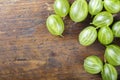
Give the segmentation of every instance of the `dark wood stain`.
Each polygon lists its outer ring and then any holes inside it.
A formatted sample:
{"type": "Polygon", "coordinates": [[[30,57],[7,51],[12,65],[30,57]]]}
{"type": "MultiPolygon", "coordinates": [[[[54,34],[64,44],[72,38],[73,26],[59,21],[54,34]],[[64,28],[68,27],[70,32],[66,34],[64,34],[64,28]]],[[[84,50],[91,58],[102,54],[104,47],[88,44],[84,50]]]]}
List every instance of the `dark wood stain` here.
{"type": "MultiPolygon", "coordinates": [[[[79,23],[74,23],[74,22],[70,20],[69,16],[68,16],[64,18],[65,26],[65,30],[63,34],[64,36],[63,38],[59,37],[53,36],[49,33],[46,27],[45,21],[49,15],[54,14],[53,7],[54,0],[0,0],[0,80],[101,80],[100,74],[96,75],[93,75],[89,74],[84,70],[83,66],[83,62],[86,57],[91,55],[95,55],[99,56],[103,61],[103,56],[105,47],[103,46],[97,41],[92,45],[88,47],[81,46],[78,41],[78,38],[79,32],[87,26],[88,26],[92,19],[90,16],[83,22],[79,23]]],[[[120,40],[116,38],[115,37],[114,43],[118,44],[120,47],[120,40]]],[[[115,21],[120,20],[120,13],[116,15],[115,16],[115,21]]],[[[120,76],[120,67],[117,67],[117,69],[120,76]]],[[[70,0],[70,4],[71,3],[75,0],[70,0]]],[[[118,80],[120,79],[119,77],[118,80]]]]}

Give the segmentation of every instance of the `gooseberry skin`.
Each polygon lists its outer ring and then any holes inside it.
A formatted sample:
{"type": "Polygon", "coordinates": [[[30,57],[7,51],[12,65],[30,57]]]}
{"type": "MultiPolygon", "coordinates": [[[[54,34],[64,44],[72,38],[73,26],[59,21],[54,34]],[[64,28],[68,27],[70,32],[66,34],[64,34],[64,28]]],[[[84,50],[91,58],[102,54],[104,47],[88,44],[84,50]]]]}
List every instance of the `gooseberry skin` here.
{"type": "Polygon", "coordinates": [[[62,36],[62,34],[64,30],[64,23],[62,19],[59,15],[54,14],[52,15],[51,15],[47,18],[46,25],[49,32],[53,35],[58,36],[62,36]]]}
{"type": "Polygon", "coordinates": [[[84,46],[88,46],[94,43],[97,37],[97,32],[96,28],[92,26],[89,26],[87,27],[80,32],[79,37],[79,43],[84,46]]]}
{"type": "Polygon", "coordinates": [[[100,30],[98,32],[98,40],[101,44],[106,45],[110,44],[113,40],[114,38],[112,30],[108,27],[104,27],[100,28],[100,30]]]}
{"type": "Polygon", "coordinates": [[[117,66],[119,66],[120,64],[120,47],[116,45],[112,44],[110,45],[109,45],[106,47],[104,56],[107,62],[112,65],[117,66]]]}
{"type": "Polygon", "coordinates": [[[116,21],[118,22],[114,23],[113,27],[112,25],[112,30],[115,37],[119,37],[120,39],[120,21],[116,21]]]}
{"type": "Polygon", "coordinates": [[[101,12],[103,8],[103,4],[102,0],[90,0],[89,5],[89,12],[92,16],[97,14],[101,12]]]}
{"type": "Polygon", "coordinates": [[[120,12],[120,0],[104,0],[104,7],[108,12],[112,13],[116,13],[120,12]]]}
{"type": "Polygon", "coordinates": [[[117,71],[114,66],[110,65],[112,64],[105,63],[105,64],[101,73],[102,77],[102,80],[117,80],[118,73],[117,72],[117,71]]]}
{"type": "Polygon", "coordinates": [[[105,26],[110,26],[113,22],[113,18],[112,14],[106,11],[104,11],[99,13],[93,18],[93,19],[92,23],[90,24],[92,24],[99,28],[105,26]]]}
{"type": "Polygon", "coordinates": [[[54,9],[55,13],[62,17],[65,17],[69,12],[70,8],[70,4],[69,4],[68,0],[55,0],[54,5],[54,9]]]}
{"type": "Polygon", "coordinates": [[[71,19],[75,22],[81,22],[87,18],[88,12],[88,5],[86,1],[87,0],[75,0],[71,6],[69,14],[71,19]]]}
{"type": "Polygon", "coordinates": [[[84,68],[86,72],[93,74],[97,74],[101,72],[103,67],[103,65],[102,61],[99,57],[95,56],[88,56],[84,61],[84,68]]]}

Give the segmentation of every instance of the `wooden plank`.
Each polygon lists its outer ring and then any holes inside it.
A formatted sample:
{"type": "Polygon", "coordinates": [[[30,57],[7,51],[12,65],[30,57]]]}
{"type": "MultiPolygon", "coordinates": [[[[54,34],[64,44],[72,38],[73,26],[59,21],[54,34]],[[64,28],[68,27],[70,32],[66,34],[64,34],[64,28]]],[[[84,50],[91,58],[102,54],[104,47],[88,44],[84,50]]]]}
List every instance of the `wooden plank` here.
{"type": "MultiPolygon", "coordinates": [[[[64,38],[53,36],[49,33],[46,27],[45,23],[46,19],[49,15],[54,13],[53,8],[53,1],[51,0],[0,0],[0,80],[101,80],[101,79],[100,75],[91,75],[84,71],[83,66],[83,62],[86,57],[90,55],[96,55],[103,59],[103,56],[105,47],[104,47],[97,41],[92,45],[88,47],[84,47],[79,44],[78,41],[78,36],[80,31],[84,28],[90,23],[91,19],[89,16],[88,19],[81,23],[75,23],[70,20],[68,16],[64,19],[66,29],[65,30],[64,34],[64,38]]],[[[115,39],[115,41],[119,46],[120,44],[118,40],[120,39],[115,39]]],[[[116,20],[120,19],[119,14],[115,18],[116,20]]],[[[117,69],[120,74],[120,68],[118,67],[117,69]]],[[[72,4],[73,1],[74,0],[70,0],[72,4]]]]}

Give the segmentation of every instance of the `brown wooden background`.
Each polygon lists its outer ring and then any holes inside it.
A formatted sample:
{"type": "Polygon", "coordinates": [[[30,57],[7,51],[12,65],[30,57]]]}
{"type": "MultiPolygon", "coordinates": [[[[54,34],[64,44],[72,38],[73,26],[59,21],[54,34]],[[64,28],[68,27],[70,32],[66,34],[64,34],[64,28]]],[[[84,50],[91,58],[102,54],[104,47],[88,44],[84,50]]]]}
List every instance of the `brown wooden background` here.
{"type": "MultiPolygon", "coordinates": [[[[84,28],[89,25],[90,20],[92,19],[89,17],[84,22],[80,23],[75,23],[70,20],[67,16],[64,20],[66,29],[65,30],[64,34],[64,38],[53,36],[49,33],[45,25],[46,18],[51,14],[54,13],[53,8],[53,4],[54,0],[0,0],[0,80],[101,80],[101,79],[100,75],[92,75],[85,72],[82,65],[85,58],[90,55],[96,55],[103,59],[103,56],[105,47],[103,46],[97,41],[92,45],[89,47],[85,47],[81,46],[78,42],[78,35],[80,31],[84,28]]],[[[116,42],[119,46],[120,39],[115,39],[115,44],[116,42]]],[[[120,14],[116,15],[115,20],[119,20],[120,19],[119,15],[120,14]]],[[[120,74],[120,67],[116,68],[120,74]]],[[[73,0],[71,0],[72,3],[73,0]]]]}

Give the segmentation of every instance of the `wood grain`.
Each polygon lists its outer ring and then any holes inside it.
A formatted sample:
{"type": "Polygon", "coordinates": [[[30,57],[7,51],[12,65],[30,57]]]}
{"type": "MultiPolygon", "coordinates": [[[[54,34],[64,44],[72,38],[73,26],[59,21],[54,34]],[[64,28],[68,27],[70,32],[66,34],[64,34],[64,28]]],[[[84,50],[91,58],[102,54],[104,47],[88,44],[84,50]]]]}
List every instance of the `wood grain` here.
{"type": "MultiPolygon", "coordinates": [[[[96,75],[91,75],[84,71],[83,66],[83,62],[86,57],[92,55],[96,55],[100,57],[103,61],[103,56],[105,47],[103,46],[97,41],[92,45],[88,47],[84,47],[79,44],[78,39],[79,32],[84,28],[89,25],[90,21],[92,20],[90,16],[84,22],[80,23],[75,23],[70,20],[69,16],[68,16],[64,19],[65,25],[64,38],[53,36],[49,33],[46,27],[45,23],[46,19],[50,14],[54,14],[53,8],[53,4],[54,0],[0,0],[0,80],[101,80],[100,74],[96,75]]],[[[120,14],[116,14],[115,20],[120,20],[120,14]]],[[[120,42],[120,39],[115,39],[114,43],[116,43],[120,46],[119,40],[120,42]]],[[[120,73],[120,67],[117,67],[118,73],[120,73]]],[[[71,4],[74,0],[70,0],[71,4]]]]}

